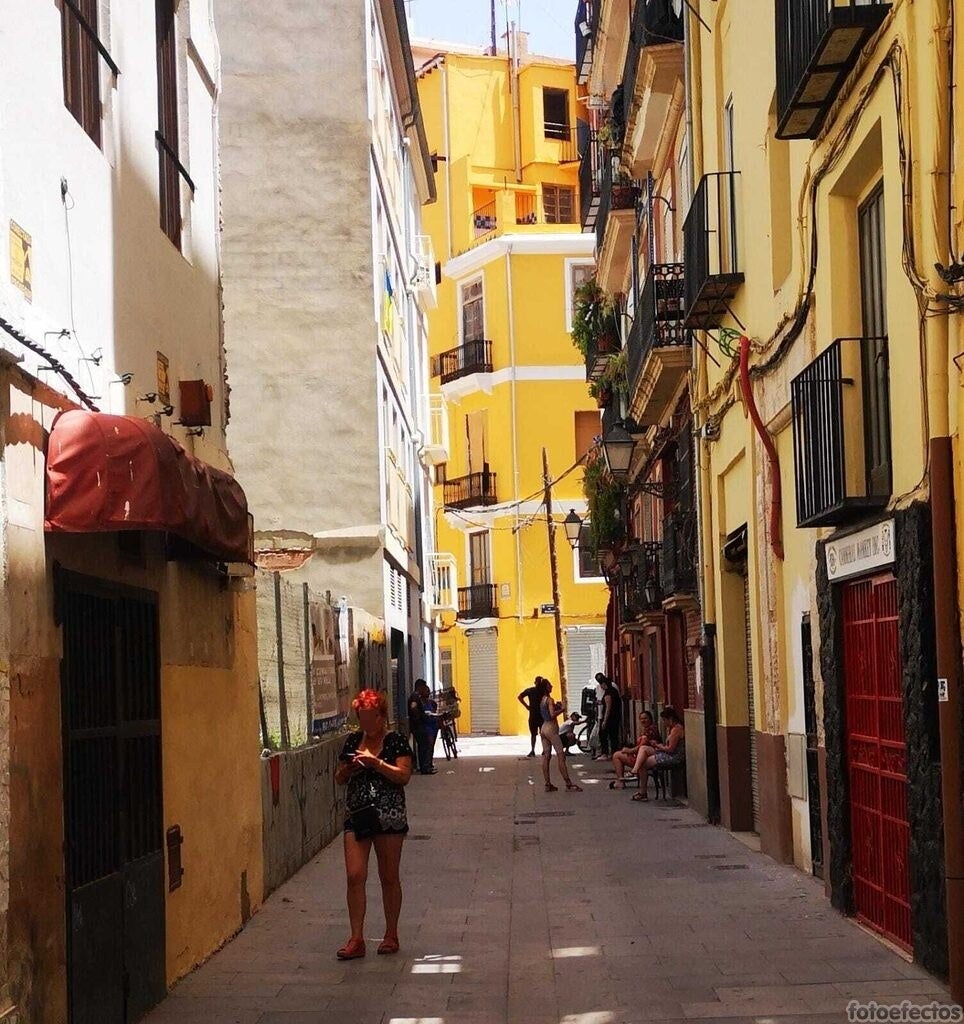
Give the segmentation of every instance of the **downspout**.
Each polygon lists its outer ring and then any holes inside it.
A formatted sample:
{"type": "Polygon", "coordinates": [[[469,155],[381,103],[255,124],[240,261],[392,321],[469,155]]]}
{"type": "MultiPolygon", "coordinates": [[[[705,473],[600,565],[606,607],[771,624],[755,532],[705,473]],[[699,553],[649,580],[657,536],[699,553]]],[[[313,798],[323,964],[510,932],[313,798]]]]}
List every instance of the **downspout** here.
{"type": "Polygon", "coordinates": [[[769,514],[770,540],[771,549],[778,560],[784,561],[784,549],[782,535],[782,483],[780,474],[779,459],[775,444],[760,415],[753,396],[749,367],[750,339],[744,334],[740,340],[740,380],[743,397],[750,417],[762,441],[770,467],[771,485],[771,496],[769,514]]]}
{"type": "Polygon", "coordinates": [[[522,181],[521,140],[520,88],[518,66],[518,41],[516,33],[516,25],[514,21],[510,25],[508,42],[509,60],[509,73],[510,89],[512,100],[513,124],[514,167],[517,184],[522,181]]]}
{"type": "Polygon", "coordinates": [[[505,256],[505,264],[508,316],[508,331],[510,354],[511,425],[513,462],[513,499],[515,511],[515,534],[517,577],[516,583],[517,603],[517,619],[521,623],[524,617],[523,613],[524,603],[520,518],[519,502],[521,491],[518,439],[517,385],[513,292],[511,265],[511,256],[512,246],[509,242],[505,256]]]}
{"type": "Polygon", "coordinates": [[[441,65],[442,81],[442,101],[445,147],[446,185],[447,254],[447,259],[451,259],[453,255],[452,191],[451,180],[451,147],[448,94],[447,64],[444,59],[441,65]]]}

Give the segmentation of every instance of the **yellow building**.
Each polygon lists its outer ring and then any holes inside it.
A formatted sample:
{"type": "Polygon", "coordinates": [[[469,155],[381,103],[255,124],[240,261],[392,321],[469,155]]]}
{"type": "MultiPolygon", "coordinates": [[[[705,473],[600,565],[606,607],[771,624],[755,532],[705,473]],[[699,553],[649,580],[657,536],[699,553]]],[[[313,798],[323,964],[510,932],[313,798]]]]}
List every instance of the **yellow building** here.
{"type": "MultiPolygon", "coordinates": [[[[573,64],[529,55],[519,33],[509,54],[487,55],[477,48],[416,46],[420,99],[430,146],[438,162],[439,202],[424,215],[442,264],[437,307],[430,322],[437,456],[436,566],[460,584],[441,600],[440,679],[454,683],[462,698],[464,731],[511,734],[526,732],[526,714],[515,696],[538,675],[560,680],[541,462],[545,448],[553,487],[553,518],[557,525],[571,509],[585,513],[579,462],[600,431],[599,413],[586,391],[585,368],[569,336],[573,292],[594,270],[592,236],[580,234],[578,168],[580,121],[573,64]]],[[[570,550],[562,530],[556,529],[560,617],[571,706],[578,708],[580,691],[604,665],[606,592],[597,567],[570,550]]]]}
{"type": "MultiPolygon", "coordinates": [[[[948,968],[948,916],[944,896],[946,867],[952,898],[961,888],[959,832],[945,856],[940,750],[958,749],[960,734],[938,695],[941,650],[958,649],[957,602],[935,601],[934,571],[950,561],[951,538],[937,529],[937,491],[952,484],[932,456],[932,441],[957,434],[960,336],[960,288],[946,270],[961,254],[959,212],[952,215],[948,44],[954,28],[950,3],[782,1],[753,7],[701,0],[687,22],[693,133],[689,143],[695,189],[683,229],[687,326],[696,333],[693,385],[700,458],[705,620],[718,636],[715,666],[718,698],[715,765],[722,823],[733,830],[758,832],[764,851],[822,876],[834,904],[902,946],[938,975],[948,968]],[[935,613],[950,612],[950,646],[936,649],[935,613]]],[[[944,760],[944,807],[960,801],[959,772],[944,760]]],[[[948,663],[957,677],[959,653],[948,663]]]]}

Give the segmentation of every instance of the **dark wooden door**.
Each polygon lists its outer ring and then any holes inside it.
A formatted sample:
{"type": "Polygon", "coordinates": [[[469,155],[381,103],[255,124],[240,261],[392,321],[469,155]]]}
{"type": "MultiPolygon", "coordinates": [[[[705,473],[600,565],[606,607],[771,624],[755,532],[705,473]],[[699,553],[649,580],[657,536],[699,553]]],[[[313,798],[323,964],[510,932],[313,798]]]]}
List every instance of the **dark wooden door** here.
{"type": "Polygon", "coordinates": [[[909,950],[912,942],[911,932],[906,759],[901,664],[899,646],[897,582],[892,576],[886,575],[846,585],[843,596],[847,757],[849,774],[855,910],[861,920],[909,950]]]}
{"type": "Polygon", "coordinates": [[[67,891],[68,983],[71,1024],[127,1024],[140,1018],[166,994],[159,655],[156,601],[153,595],[121,590],[88,578],[64,574],[60,580],[60,619],[63,629],[62,679],[65,798],[65,867],[67,891]]]}

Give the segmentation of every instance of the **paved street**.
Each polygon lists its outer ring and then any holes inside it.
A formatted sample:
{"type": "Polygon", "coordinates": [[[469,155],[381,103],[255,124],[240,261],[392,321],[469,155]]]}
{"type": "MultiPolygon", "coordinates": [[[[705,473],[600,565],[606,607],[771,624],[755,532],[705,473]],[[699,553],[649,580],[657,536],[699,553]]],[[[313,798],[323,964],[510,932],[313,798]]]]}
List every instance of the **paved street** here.
{"type": "MultiPolygon", "coordinates": [[[[152,1024],[625,1024],[644,1021],[843,1021],[849,999],[926,1002],[947,999],[944,988],[829,907],[818,883],[793,869],[779,866],[684,808],[664,803],[637,804],[606,787],[608,765],[574,758],[571,770],[585,785],[585,793],[544,793],[538,760],[519,759],[525,740],[466,740],[458,763],[439,762],[440,775],[414,779],[409,791],[412,834],[402,861],[405,890],[400,956],[376,957],[371,943],[367,960],[341,964],[333,953],[347,936],[341,842],[332,845],[273,896],[240,936],[176,989],[147,1020],[152,1024]]],[[[373,857],[366,937],[379,941],[383,922],[373,857]]]]}

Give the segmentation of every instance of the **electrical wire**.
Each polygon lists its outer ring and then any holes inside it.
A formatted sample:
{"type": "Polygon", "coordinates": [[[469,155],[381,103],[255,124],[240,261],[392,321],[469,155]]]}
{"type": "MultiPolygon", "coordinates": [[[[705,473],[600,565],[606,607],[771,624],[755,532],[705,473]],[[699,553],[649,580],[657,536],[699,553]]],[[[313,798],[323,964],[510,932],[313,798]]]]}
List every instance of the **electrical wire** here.
{"type": "Polygon", "coordinates": [[[26,348],[47,361],[49,368],[55,372],[69,385],[83,405],[92,411],[100,411],[94,401],[83,389],[67,368],[46,349],[28,337],[0,316],[0,328],[26,348]]]}

